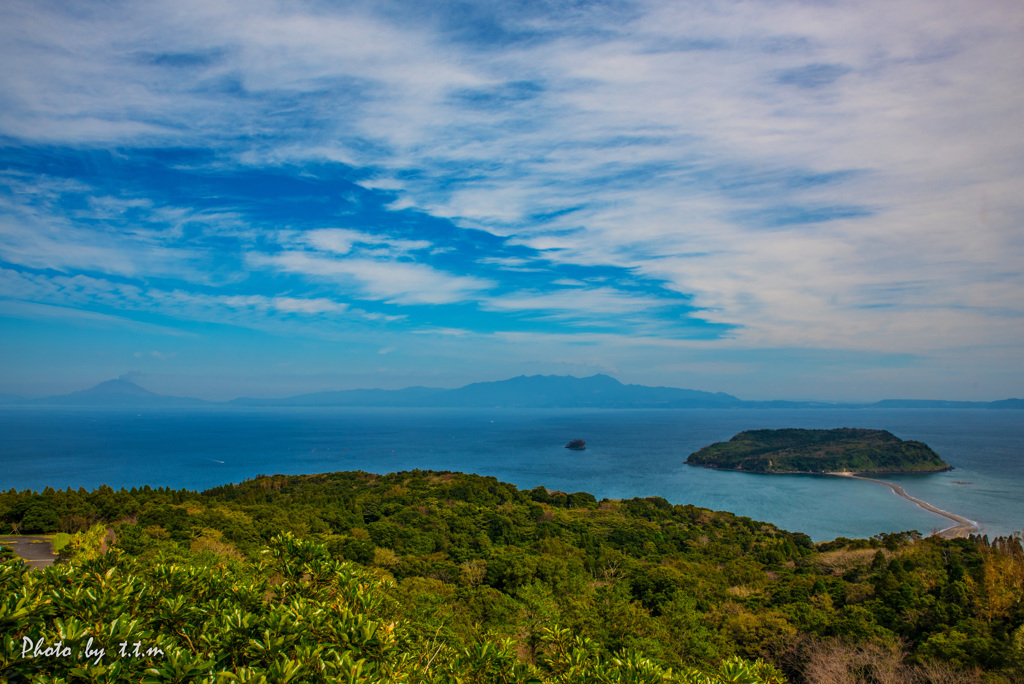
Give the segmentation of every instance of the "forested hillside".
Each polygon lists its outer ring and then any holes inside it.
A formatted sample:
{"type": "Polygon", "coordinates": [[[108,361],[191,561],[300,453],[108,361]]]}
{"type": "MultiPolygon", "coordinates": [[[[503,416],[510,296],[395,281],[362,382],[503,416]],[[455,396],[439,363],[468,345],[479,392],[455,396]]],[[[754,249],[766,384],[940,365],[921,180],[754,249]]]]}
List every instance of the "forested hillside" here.
{"type": "MultiPolygon", "coordinates": [[[[660,498],[597,501],[591,494],[529,490],[474,475],[417,471],[380,476],[364,473],[264,477],[199,493],[164,489],[20,492],[0,493],[0,517],[27,532],[74,531],[71,565],[26,574],[9,561],[3,573],[6,672],[43,673],[71,678],[60,662],[20,658],[21,639],[61,633],[135,635],[144,643],[160,643],[166,657],[108,660],[106,665],[164,681],[191,681],[180,672],[222,681],[287,681],[282,673],[295,670],[295,681],[327,681],[363,667],[350,681],[539,681],[563,682],[783,681],[1018,681],[1024,674],[1024,554],[1018,539],[921,539],[913,532],[814,545],[807,536],[731,514],[671,504],[660,498]]],[[[125,681],[107,671],[95,681],[125,681]]]]}

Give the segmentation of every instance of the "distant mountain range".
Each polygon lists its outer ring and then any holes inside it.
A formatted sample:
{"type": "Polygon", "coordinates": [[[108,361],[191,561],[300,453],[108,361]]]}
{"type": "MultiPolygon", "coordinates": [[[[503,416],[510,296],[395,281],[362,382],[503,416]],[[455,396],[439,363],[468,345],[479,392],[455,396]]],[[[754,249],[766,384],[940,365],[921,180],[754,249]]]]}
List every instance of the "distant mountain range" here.
{"type": "Polygon", "coordinates": [[[7,403],[15,403],[37,405],[154,407],[194,406],[211,405],[215,403],[194,398],[166,396],[154,393],[126,380],[116,379],[102,382],[91,388],[62,395],[33,399],[23,399],[15,402],[7,401],[7,403]]]}
{"type": "Polygon", "coordinates": [[[473,383],[457,389],[443,389],[416,387],[399,390],[351,390],[300,395],[282,400],[236,399],[229,403],[239,405],[346,406],[526,407],[535,408],[575,407],[594,408],[727,408],[743,403],[729,394],[662,387],[650,387],[624,384],[604,374],[583,378],[568,376],[521,376],[502,381],[473,383]]]}
{"type": "Polygon", "coordinates": [[[1024,409],[1024,398],[987,402],[928,400],[885,400],[868,404],[779,401],[745,401],[728,394],[676,388],[624,384],[606,375],[599,374],[583,378],[568,376],[521,376],[501,381],[473,383],[457,389],[414,387],[397,390],[365,389],[319,392],[278,399],[240,398],[225,402],[211,402],[193,398],[167,396],[154,393],[126,380],[108,380],[88,389],[52,397],[28,399],[11,395],[0,395],[0,403],[27,405],[155,407],[199,406],[392,407],[531,408],[926,408],[1024,409]]]}

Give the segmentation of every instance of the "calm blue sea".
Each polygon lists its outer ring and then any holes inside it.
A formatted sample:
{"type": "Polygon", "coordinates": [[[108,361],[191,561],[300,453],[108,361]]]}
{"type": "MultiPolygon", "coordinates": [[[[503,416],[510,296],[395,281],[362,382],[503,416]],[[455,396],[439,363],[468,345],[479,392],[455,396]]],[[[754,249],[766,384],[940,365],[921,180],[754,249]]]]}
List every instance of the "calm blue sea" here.
{"type": "Polygon", "coordinates": [[[659,495],[674,503],[689,503],[769,521],[819,540],[915,529],[927,534],[952,523],[899,497],[881,485],[823,476],[783,475],[763,476],[701,469],[682,465],[689,453],[746,429],[793,427],[815,428],[854,427],[886,429],[902,438],[925,441],[956,468],[951,473],[894,477],[911,495],[980,523],[990,536],[1024,529],[1024,412],[1008,410],[616,410],[275,408],[144,410],[0,407],[0,489],[161,485],[199,490],[264,474],[291,474],[354,470],[382,473],[414,469],[451,470],[489,475],[527,489],[539,485],[566,491],[588,491],[602,499],[659,495]],[[575,437],[587,440],[586,452],[566,451],[563,444],[575,437]]]}

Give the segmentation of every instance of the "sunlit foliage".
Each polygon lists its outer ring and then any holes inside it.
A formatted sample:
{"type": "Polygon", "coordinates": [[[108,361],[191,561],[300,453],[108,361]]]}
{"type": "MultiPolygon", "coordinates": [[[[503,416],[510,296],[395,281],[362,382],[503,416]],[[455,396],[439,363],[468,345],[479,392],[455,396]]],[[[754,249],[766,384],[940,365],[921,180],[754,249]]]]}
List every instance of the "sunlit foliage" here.
{"type": "MultiPolygon", "coordinates": [[[[264,477],[199,493],[162,489],[0,493],[0,518],[17,524],[30,509],[51,508],[61,527],[79,531],[63,551],[72,565],[34,573],[9,569],[3,596],[20,596],[7,609],[18,629],[4,631],[12,638],[54,636],[70,618],[80,634],[128,636],[178,655],[97,665],[173,680],[175,668],[229,681],[318,681],[314,677],[393,677],[395,681],[767,681],[816,681],[809,673],[847,673],[834,681],[858,681],[856,672],[899,672],[899,681],[1017,681],[1024,673],[1024,557],[1018,538],[939,540],[910,532],[820,544],[761,522],[655,498],[599,501],[589,494],[518,489],[489,477],[416,471],[382,476],[364,473],[264,477]],[[359,637],[352,625],[372,625],[374,639],[359,637]],[[99,602],[86,596],[117,590],[99,602]]],[[[39,668],[40,661],[23,660],[19,644],[5,667],[39,668]]],[[[69,670],[52,670],[47,676],[73,678],[69,670]]]]}

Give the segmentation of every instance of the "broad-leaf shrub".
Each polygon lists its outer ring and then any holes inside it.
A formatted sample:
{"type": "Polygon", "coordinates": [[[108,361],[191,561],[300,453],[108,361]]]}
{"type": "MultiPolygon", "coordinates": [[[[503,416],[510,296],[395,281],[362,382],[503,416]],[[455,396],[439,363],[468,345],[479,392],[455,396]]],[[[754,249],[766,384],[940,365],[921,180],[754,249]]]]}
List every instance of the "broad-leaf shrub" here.
{"type": "Polygon", "coordinates": [[[717,672],[671,672],[631,650],[609,658],[597,653],[595,645],[556,626],[543,632],[538,666],[522,661],[514,640],[493,638],[483,632],[466,641],[420,638],[391,595],[391,581],[356,565],[334,559],[321,544],[284,534],[277,536],[256,563],[207,565],[170,562],[157,555],[145,561],[116,550],[88,559],[30,572],[16,559],[0,565],[0,626],[4,636],[0,657],[0,680],[14,682],[207,682],[212,684],[283,682],[462,682],[466,683],[561,682],[744,682],[773,684],[782,680],[773,669],[760,663],[728,662],[717,672]]]}

